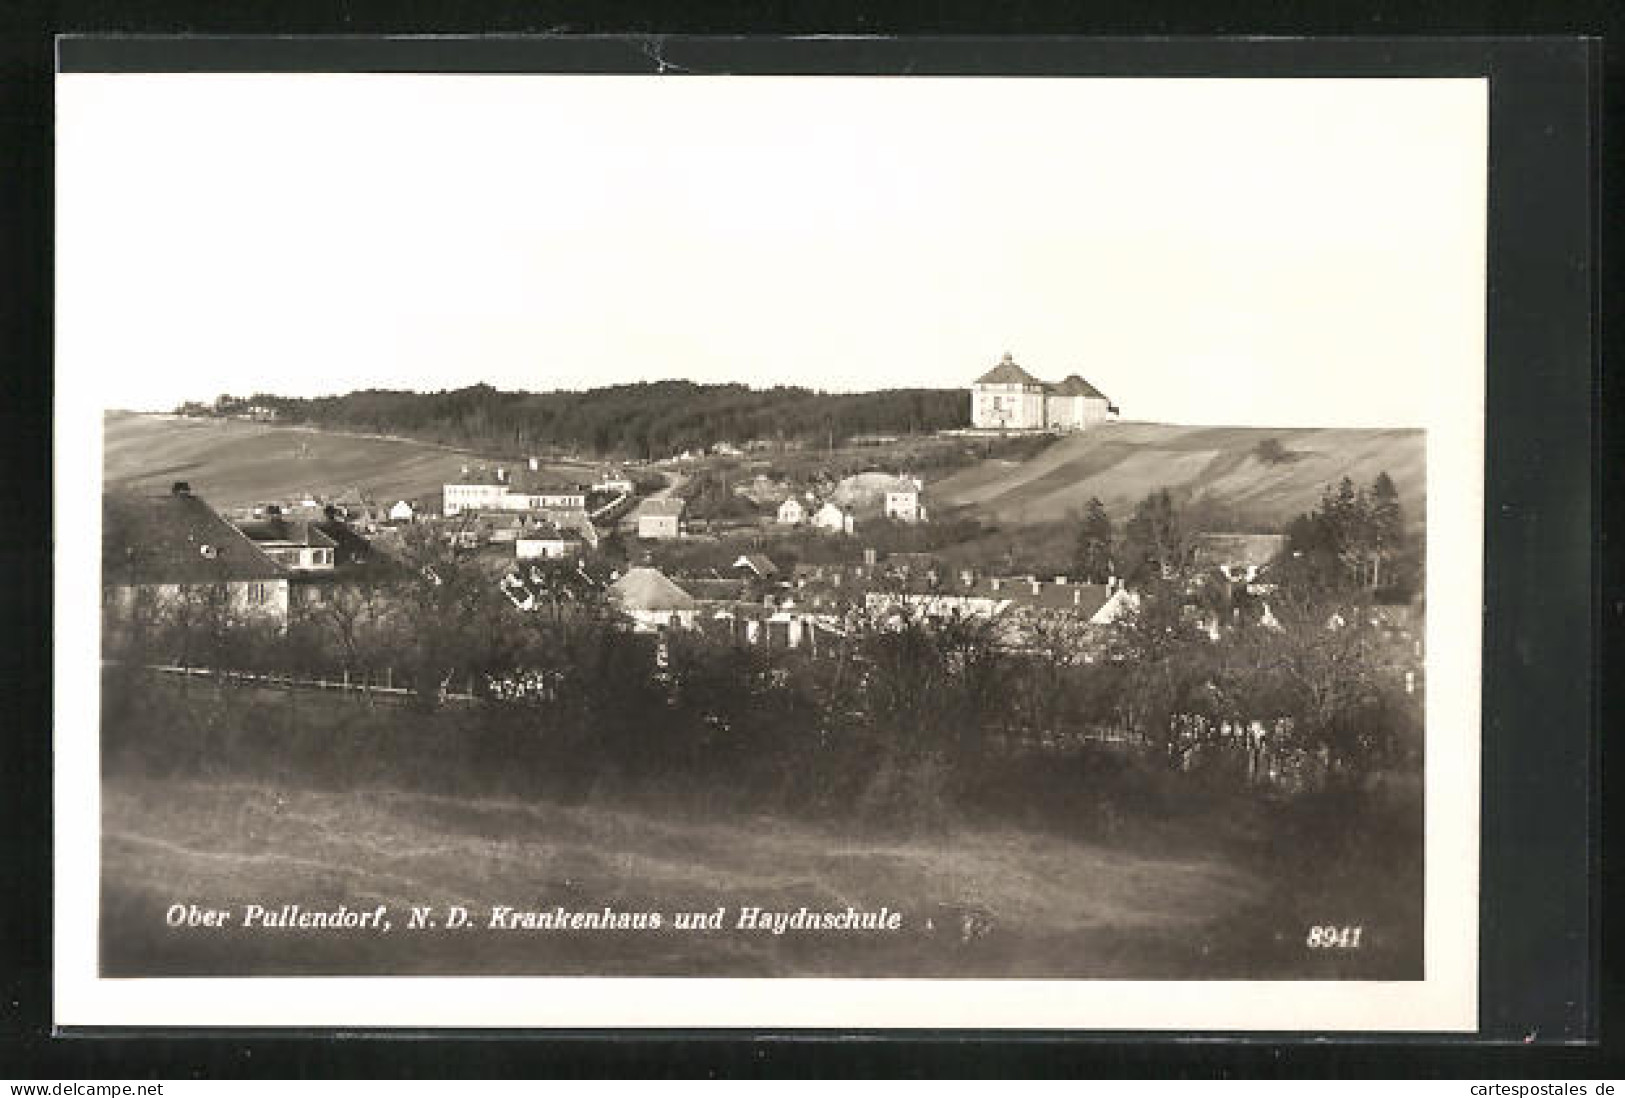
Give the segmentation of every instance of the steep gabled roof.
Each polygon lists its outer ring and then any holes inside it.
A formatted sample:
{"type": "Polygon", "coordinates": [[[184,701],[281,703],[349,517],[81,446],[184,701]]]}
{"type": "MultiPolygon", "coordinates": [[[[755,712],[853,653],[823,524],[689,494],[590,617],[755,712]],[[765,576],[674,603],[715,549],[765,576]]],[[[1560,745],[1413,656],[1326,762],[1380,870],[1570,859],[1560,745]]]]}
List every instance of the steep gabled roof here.
{"type": "Polygon", "coordinates": [[[976,384],[1023,384],[1038,385],[1042,383],[1013,361],[1012,357],[1007,351],[998,365],[977,379],[976,384]]]}
{"type": "Polygon", "coordinates": [[[768,557],[760,553],[748,553],[740,556],[733,564],[734,568],[748,567],[759,576],[763,577],[774,576],[778,575],[778,568],[768,557]]]}
{"type": "Polygon", "coordinates": [[[637,610],[658,612],[695,609],[695,599],[657,569],[650,567],[634,567],[609,587],[608,594],[611,600],[626,610],[637,610]]]}
{"type": "Polygon", "coordinates": [[[1107,399],[1104,394],[1076,373],[1068,376],[1059,383],[1049,387],[1049,391],[1060,396],[1080,396],[1096,399],[1107,399]]]}
{"type": "Polygon", "coordinates": [[[115,494],[103,496],[102,567],[103,584],[175,584],[191,585],[283,579],[289,573],[198,497],[183,493],[155,496],[115,494]]]}

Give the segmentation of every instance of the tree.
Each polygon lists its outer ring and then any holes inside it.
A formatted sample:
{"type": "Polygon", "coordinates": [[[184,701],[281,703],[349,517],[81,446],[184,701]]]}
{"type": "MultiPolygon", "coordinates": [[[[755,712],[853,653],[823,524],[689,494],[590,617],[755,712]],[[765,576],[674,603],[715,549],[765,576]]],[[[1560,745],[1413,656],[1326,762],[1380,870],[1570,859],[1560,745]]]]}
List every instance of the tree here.
{"type": "Polygon", "coordinates": [[[1384,471],[1379,473],[1371,488],[1368,511],[1372,557],[1372,589],[1380,588],[1383,583],[1385,564],[1403,549],[1403,517],[1397,489],[1389,475],[1384,471]]]}
{"type": "Polygon", "coordinates": [[[1180,720],[1206,707],[1202,695],[1206,677],[1203,671],[1209,645],[1185,611],[1182,585],[1153,576],[1142,582],[1138,605],[1117,622],[1109,648],[1112,663],[1123,672],[1118,697],[1120,722],[1158,751],[1169,768],[1179,767],[1189,746],[1180,720]]]}
{"type": "Polygon", "coordinates": [[[1171,578],[1185,563],[1189,553],[1189,538],[1168,490],[1163,488],[1146,496],[1137,506],[1124,531],[1124,556],[1125,578],[1139,582],[1161,578],[1171,578]]]}
{"type": "Polygon", "coordinates": [[[1113,575],[1111,549],[1114,531],[1111,521],[1098,497],[1091,497],[1080,525],[1073,563],[1075,574],[1085,582],[1104,583],[1113,575]]]}

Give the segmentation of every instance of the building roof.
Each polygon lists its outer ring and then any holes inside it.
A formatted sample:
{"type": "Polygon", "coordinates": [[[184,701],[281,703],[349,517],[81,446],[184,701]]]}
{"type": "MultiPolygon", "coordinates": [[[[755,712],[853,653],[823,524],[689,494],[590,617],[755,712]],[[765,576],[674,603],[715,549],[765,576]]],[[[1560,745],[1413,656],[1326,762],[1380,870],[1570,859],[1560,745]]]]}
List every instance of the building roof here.
{"type": "Polygon", "coordinates": [[[742,554],[734,563],[733,567],[737,568],[748,567],[759,576],[763,577],[774,576],[778,574],[778,568],[768,557],[760,553],[742,554]]]}
{"type": "Polygon", "coordinates": [[[1053,394],[1063,396],[1078,396],[1106,400],[1105,395],[1076,373],[1068,376],[1059,383],[1048,387],[1053,394]]]}
{"type": "Polygon", "coordinates": [[[888,479],[879,486],[879,490],[885,493],[899,493],[918,494],[922,491],[920,485],[910,477],[899,476],[888,479]]]}
{"type": "Polygon", "coordinates": [[[678,497],[649,498],[641,502],[637,508],[635,514],[637,518],[650,517],[680,517],[685,509],[685,501],[678,497]]]}
{"type": "Polygon", "coordinates": [[[280,517],[273,517],[265,520],[238,523],[237,528],[254,543],[282,543],[304,547],[337,548],[337,539],[320,529],[323,524],[303,519],[288,519],[280,517]]]}
{"type": "Polygon", "coordinates": [[[583,535],[578,527],[568,526],[544,519],[533,523],[523,532],[519,540],[523,541],[530,540],[540,541],[544,540],[577,541],[583,540],[583,535]]]}
{"type": "Polygon", "coordinates": [[[445,482],[447,486],[503,486],[515,494],[544,494],[579,493],[583,491],[582,486],[561,481],[555,475],[543,470],[532,471],[522,465],[514,468],[504,466],[475,468],[465,475],[460,473],[445,482]],[[503,477],[498,476],[499,468],[504,473],[503,477]]]}
{"type": "Polygon", "coordinates": [[[1262,566],[1271,562],[1286,549],[1288,538],[1282,534],[1202,533],[1195,538],[1195,560],[1201,566],[1262,566]]]}
{"type": "Polygon", "coordinates": [[[691,578],[683,577],[676,580],[677,585],[697,600],[709,603],[741,601],[745,584],[740,579],[691,578]]]}
{"type": "Polygon", "coordinates": [[[1011,354],[1006,352],[998,365],[977,379],[975,384],[1025,384],[1038,385],[1042,383],[1013,361],[1011,354]]]}
{"type": "Polygon", "coordinates": [[[696,607],[696,599],[657,569],[650,567],[634,567],[610,586],[608,592],[609,598],[624,609],[660,612],[664,611],[691,610],[696,607]]]}
{"type": "Polygon", "coordinates": [[[185,492],[159,496],[111,495],[103,496],[102,571],[104,584],[201,584],[286,579],[287,571],[198,497],[185,492]]]}

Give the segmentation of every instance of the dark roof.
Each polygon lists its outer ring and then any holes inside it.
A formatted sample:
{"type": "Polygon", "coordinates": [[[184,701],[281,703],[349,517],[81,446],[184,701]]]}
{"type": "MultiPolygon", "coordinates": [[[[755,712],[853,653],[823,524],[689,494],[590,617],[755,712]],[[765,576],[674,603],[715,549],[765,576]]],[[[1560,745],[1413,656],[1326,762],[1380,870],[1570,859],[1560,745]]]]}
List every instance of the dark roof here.
{"type": "Polygon", "coordinates": [[[736,579],[716,579],[677,577],[674,582],[695,599],[706,602],[735,602],[740,601],[744,588],[743,582],[736,579]]]}
{"type": "Polygon", "coordinates": [[[1050,392],[1062,396],[1080,396],[1103,400],[1108,398],[1091,384],[1077,374],[1073,374],[1068,376],[1059,383],[1049,387],[1050,392]]]}
{"type": "Polygon", "coordinates": [[[338,541],[320,528],[325,524],[301,519],[289,520],[279,517],[273,517],[267,520],[237,523],[237,529],[254,542],[286,542],[296,545],[309,547],[336,548],[338,541]]]}
{"type": "Polygon", "coordinates": [[[335,567],[341,571],[348,565],[365,565],[372,574],[391,569],[395,562],[388,554],[375,547],[372,541],[358,533],[345,522],[331,520],[317,524],[317,528],[335,542],[335,567]]]}
{"type": "Polygon", "coordinates": [[[1027,384],[1038,385],[1042,383],[1013,361],[1012,355],[1006,353],[999,364],[976,380],[976,384],[1027,384]]]}
{"type": "Polygon", "coordinates": [[[533,471],[522,465],[515,468],[504,466],[472,468],[466,476],[460,473],[447,479],[446,485],[503,485],[516,494],[542,494],[581,493],[585,489],[580,485],[561,481],[556,475],[544,470],[533,471]],[[499,468],[503,470],[505,479],[497,474],[499,468]]]}
{"type": "Polygon", "coordinates": [[[747,566],[759,576],[768,576],[777,575],[779,569],[768,557],[760,553],[749,553],[741,555],[735,562],[735,567],[747,566]]]}
{"type": "Polygon", "coordinates": [[[579,528],[562,526],[548,519],[542,519],[534,522],[524,530],[520,540],[548,540],[581,541],[583,537],[579,528]]]}
{"type": "Polygon", "coordinates": [[[117,494],[103,496],[102,572],[104,584],[201,584],[285,579],[288,572],[198,497],[187,493],[152,496],[117,494]]]}

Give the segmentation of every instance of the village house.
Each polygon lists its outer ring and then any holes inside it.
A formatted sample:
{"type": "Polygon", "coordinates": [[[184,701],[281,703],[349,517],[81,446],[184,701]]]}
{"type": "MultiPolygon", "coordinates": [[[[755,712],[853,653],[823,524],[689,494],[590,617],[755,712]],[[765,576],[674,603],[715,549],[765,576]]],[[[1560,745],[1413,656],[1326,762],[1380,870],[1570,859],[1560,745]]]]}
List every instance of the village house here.
{"type": "Polygon", "coordinates": [[[855,532],[855,521],[853,515],[833,502],[826,502],[812,515],[811,524],[814,528],[830,533],[850,535],[855,532]]]}
{"type": "Polygon", "coordinates": [[[633,492],[635,488],[634,481],[619,469],[605,469],[591,487],[594,492],[610,494],[624,494],[633,492]]]}
{"type": "Polygon", "coordinates": [[[580,555],[586,548],[585,542],[578,530],[561,527],[548,521],[541,521],[533,524],[515,540],[516,560],[541,559],[560,559],[580,555]]]}
{"type": "Polygon", "coordinates": [[[157,611],[183,603],[189,597],[221,593],[226,610],[241,617],[286,626],[289,608],[289,572],[193,493],[186,482],[176,482],[168,496],[106,495],[103,499],[102,583],[105,623],[115,627],[146,606],[157,611]]]}
{"type": "Polygon", "coordinates": [[[734,570],[742,575],[760,580],[776,580],[779,575],[779,570],[772,560],[760,553],[743,554],[735,560],[732,566],[734,570]]]}
{"type": "Polygon", "coordinates": [[[656,568],[649,567],[634,567],[608,587],[607,596],[611,604],[632,621],[636,632],[654,632],[667,628],[694,629],[699,609],[699,602],[656,568]]]}
{"type": "Polygon", "coordinates": [[[1008,351],[995,367],[977,379],[972,386],[972,426],[979,429],[1018,430],[1082,430],[1105,421],[1119,412],[1106,396],[1074,373],[1057,385],[1041,381],[1014,362],[1008,351]]]}
{"type": "Polygon", "coordinates": [[[443,485],[443,512],[448,518],[467,511],[533,511],[547,509],[585,509],[586,490],[578,485],[568,485],[545,479],[536,468],[511,472],[502,467],[472,471],[464,465],[458,482],[443,485]]]}
{"type": "Polygon", "coordinates": [[[908,523],[919,523],[927,520],[927,513],[921,502],[922,483],[918,478],[906,477],[897,477],[883,485],[883,514],[888,519],[908,523]]]}
{"type": "Polygon", "coordinates": [[[873,616],[939,620],[974,619],[997,623],[1000,643],[1018,649],[1032,647],[1048,622],[1059,621],[1093,629],[1116,623],[1137,604],[1137,596],[1119,585],[1076,583],[1061,575],[1048,582],[1032,577],[979,576],[967,570],[945,583],[934,576],[912,576],[903,580],[878,583],[865,592],[864,608],[873,616]]]}
{"type": "Polygon", "coordinates": [[[515,544],[525,533],[529,525],[525,515],[511,513],[500,513],[482,517],[480,530],[488,543],[515,544]]]}
{"type": "Polygon", "coordinates": [[[414,520],[416,512],[412,504],[405,500],[399,500],[389,509],[388,517],[391,522],[410,522],[414,520]]]}
{"type": "Polygon", "coordinates": [[[777,522],[782,525],[800,525],[806,521],[808,516],[807,509],[798,497],[792,496],[783,501],[779,506],[777,512],[777,522]]]}
{"type": "Polygon", "coordinates": [[[674,497],[644,500],[634,512],[637,537],[644,539],[666,539],[682,537],[682,518],[685,507],[684,500],[674,497]]]}
{"type": "Polygon", "coordinates": [[[292,573],[331,572],[335,565],[336,540],[321,530],[319,525],[306,519],[287,519],[278,514],[261,521],[241,523],[237,528],[263,552],[292,573]]]}
{"type": "Polygon", "coordinates": [[[1198,567],[1215,569],[1231,582],[1250,584],[1257,582],[1264,571],[1287,549],[1288,538],[1281,534],[1202,533],[1196,536],[1193,551],[1193,561],[1198,567]]]}

